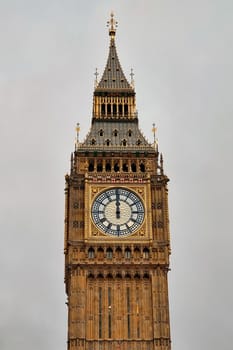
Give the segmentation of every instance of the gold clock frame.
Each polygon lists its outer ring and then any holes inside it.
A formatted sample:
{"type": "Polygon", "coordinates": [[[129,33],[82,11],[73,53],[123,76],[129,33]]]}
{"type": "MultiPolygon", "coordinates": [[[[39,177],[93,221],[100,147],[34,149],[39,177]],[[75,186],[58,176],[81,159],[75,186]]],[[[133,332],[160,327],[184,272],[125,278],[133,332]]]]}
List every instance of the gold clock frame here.
{"type": "Polygon", "coordinates": [[[99,183],[89,182],[84,185],[86,185],[85,197],[84,202],[85,202],[84,227],[84,239],[87,241],[116,241],[118,242],[124,240],[124,241],[137,240],[137,238],[140,243],[142,240],[147,241],[152,241],[152,220],[151,205],[150,184],[148,183],[137,184],[127,183],[113,183],[109,184],[105,183],[99,183]],[[126,189],[135,193],[139,197],[143,204],[145,209],[145,214],[143,222],[138,229],[137,229],[132,233],[130,235],[117,237],[108,235],[102,232],[102,230],[97,227],[93,221],[92,217],[91,212],[92,205],[96,197],[102,192],[117,187],[126,189]]]}

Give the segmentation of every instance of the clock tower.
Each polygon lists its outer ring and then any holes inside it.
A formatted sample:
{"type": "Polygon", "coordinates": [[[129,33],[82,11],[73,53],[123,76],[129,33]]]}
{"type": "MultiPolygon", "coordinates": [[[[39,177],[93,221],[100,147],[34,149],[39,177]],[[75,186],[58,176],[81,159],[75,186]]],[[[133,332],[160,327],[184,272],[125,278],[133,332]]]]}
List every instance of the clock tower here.
{"type": "Polygon", "coordinates": [[[163,172],[163,157],[158,151],[157,142],[149,143],[139,129],[134,86],[132,81],[128,82],[121,67],[117,54],[115,41],[116,31],[116,22],[112,13],[109,23],[110,46],[106,67],[100,80],[96,81],[93,98],[93,112],[90,130],[83,142],[78,141],[79,125],[77,129],[77,141],[71,157],[70,175],[66,175],[65,201],[65,278],[68,312],[68,350],[171,350],[170,332],[167,272],[169,268],[170,243],[169,231],[167,177],[163,172]]]}

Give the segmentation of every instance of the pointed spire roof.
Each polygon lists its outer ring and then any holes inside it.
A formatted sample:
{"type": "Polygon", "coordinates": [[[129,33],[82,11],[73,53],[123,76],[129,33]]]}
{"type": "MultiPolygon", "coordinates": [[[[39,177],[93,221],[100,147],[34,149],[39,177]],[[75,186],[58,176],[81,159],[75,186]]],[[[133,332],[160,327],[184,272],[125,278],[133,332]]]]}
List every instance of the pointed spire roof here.
{"type": "Polygon", "coordinates": [[[114,14],[111,12],[111,18],[108,23],[110,40],[109,53],[106,66],[102,77],[95,89],[96,92],[100,91],[115,90],[120,90],[134,92],[134,88],[130,85],[126,78],[122,69],[120,63],[117,53],[115,42],[115,37],[116,33],[117,23],[114,18],[114,14]]]}

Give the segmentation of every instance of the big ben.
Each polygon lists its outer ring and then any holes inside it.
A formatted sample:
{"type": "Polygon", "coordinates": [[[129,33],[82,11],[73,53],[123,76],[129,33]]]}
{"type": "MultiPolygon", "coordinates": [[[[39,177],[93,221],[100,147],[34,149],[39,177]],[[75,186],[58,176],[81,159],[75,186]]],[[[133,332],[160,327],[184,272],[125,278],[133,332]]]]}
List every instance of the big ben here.
{"type": "Polygon", "coordinates": [[[96,81],[93,97],[93,107],[91,127],[83,142],[78,139],[71,157],[70,174],[66,175],[65,198],[65,279],[68,313],[68,337],[67,346],[68,350],[171,350],[167,273],[169,269],[170,246],[167,184],[169,180],[163,169],[163,156],[159,153],[157,142],[148,142],[140,130],[136,104],[136,96],[133,81],[128,82],[121,67],[116,48],[116,22],[112,13],[108,23],[110,40],[108,59],[102,77],[96,81]]]}

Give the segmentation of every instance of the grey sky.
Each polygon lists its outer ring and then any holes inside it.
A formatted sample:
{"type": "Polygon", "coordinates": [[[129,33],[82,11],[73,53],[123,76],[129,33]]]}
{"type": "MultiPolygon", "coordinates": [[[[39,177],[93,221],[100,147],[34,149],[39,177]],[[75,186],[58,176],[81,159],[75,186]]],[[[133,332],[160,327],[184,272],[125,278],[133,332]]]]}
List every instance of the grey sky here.
{"type": "Polygon", "coordinates": [[[134,67],[138,109],[141,128],[149,140],[153,140],[151,126],[154,121],[158,128],[159,149],[163,153],[166,172],[171,180],[169,187],[172,250],[170,280],[170,304],[173,350],[231,350],[233,341],[233,279],[232,228],[233,168],[232,164],[233,60],[233,0],[126,0],[109,1],[45,0],[0,0],[0,143],[1,180],[0,221],[2,242],[0,246],[0,265],[1,281],[0,304],[0,350],[45,350],[49,349],[64,350],[66,346],[66,313],[63,280],[63,253],[64,175],[69,169],[69,156],[74,147],[75,123],[80,122],[82,140],[90,127],[94,73],[95,67],[102,74],[107,58],[109,41],[106,26],[110,11],[114,9],[119,25],[117,36],[117,50],[125,74],[129,77],[130,67],[134,67]]]}

